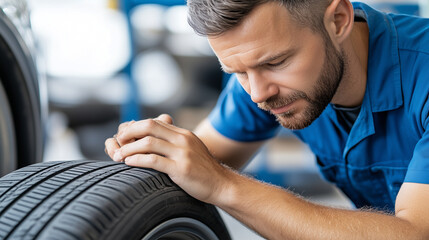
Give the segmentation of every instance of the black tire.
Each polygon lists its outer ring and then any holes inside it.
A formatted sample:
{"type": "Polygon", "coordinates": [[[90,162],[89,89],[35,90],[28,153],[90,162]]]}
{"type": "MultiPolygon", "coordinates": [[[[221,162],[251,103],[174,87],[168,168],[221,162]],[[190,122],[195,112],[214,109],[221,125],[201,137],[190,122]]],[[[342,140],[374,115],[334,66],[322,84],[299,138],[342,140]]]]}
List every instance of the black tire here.
{"type": "Polygon", "coordinates": [[[138,239],[231,239],[222,220],[215,207],[199,201],[189,196],[169,179],[167,175],[153,170],[130,167],[124,164],[107,161],[68,161],[39,163],[22,168],[7,175],[0,179],[0,239],[59,239],[63,240],[72,239],[110,239],[114,240],[123,239],[129,240],[138,239]]]}
{"type": "Polygon", "coordinates": [[[44,81],[39,78],[39,73],[37,69],[35,59],[32,54],[36,54],[30,29],[26,11],[25,13],[26,5],[25,1],[7,1],[2,7],[0,11],[0,78],[10,104],[10,108],[13,116],[16,145],[16,159],[17,164],[14,170],[43,160],[44,136],[44,122],[47,116],[47,99],[45,95],[44,81]],[[12,20],[2,9],[7,6],[16,10],[25,10],[21,12],[17,11],[15,15],[23,18],[12,20]],[[14,8],[14,2],[17,4],[18,8],[14,8]]]}
{"type": "Polygon", "coordinates": [[[15,129],[9,102],[5,91],[0,80],[0,176],[2,176],[10,172],[11,172],[17,168],[16,149],[15,129]]]}

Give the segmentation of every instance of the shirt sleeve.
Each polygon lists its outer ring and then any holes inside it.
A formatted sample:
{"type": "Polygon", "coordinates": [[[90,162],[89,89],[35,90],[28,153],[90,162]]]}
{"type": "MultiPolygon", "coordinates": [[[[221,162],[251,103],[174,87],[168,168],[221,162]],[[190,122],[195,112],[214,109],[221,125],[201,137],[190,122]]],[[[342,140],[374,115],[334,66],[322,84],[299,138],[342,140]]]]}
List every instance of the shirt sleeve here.
{"type": "Polygon", "coordinates": [[[252,100],[239,83],[234,73],[230,79],[227,85],[222,92],[215,107],[209,115],[209,119],[213,127],[222,135],[230,139],[243,142],[247,142],[265,140],[274,137],[280,128],[274,116],[268,112],[260,109],[252,100]]]}
{"type": "Polygon", "coordinates": [[[404,182],[408,182],[425,184],[429,184],[429,103],[427,99],[422,111],[421,118],[422,125],[424,132],[421,139],[417,143],[414,149],[413,156],[408,167],[408,170],[404,182]]]}
{"type": "Polygon", "coordinates": [[[429,184],[429,131],[427,130],[424,134],[423,138],[419,140],[415,148],[414,152],[413,157],[409,165],[407,173],[404,182],[411,182],[416,183],[429,184]]]}

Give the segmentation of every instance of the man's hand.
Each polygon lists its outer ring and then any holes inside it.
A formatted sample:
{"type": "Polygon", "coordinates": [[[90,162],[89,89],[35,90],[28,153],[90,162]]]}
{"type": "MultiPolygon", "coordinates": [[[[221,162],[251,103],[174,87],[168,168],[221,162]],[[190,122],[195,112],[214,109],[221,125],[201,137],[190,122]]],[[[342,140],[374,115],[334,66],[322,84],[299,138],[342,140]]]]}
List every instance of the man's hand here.
{"type": "MultiPolygon", "coordinates": [[[[105,151],[114,161],[114,155],[117,151],[122,145],[123,144],[120,144],[117,138],[117,134],[116,134],[111,138],[106,139],[105,144],[105,151]]],[[[168,124],[173,124],[173,120],[170,116],[166,114],[163,114],[153,120],[155,120],[164,122],[168,124]]],[[[135,121],[128,121],[130,122],[125,122],[119,125],[118,129],[118,133],[129,125],[135,123],[135,121]]]]}
{"type": "Polygon", "coordinates": [[[155,119],[149,119],[136,122],[134,121],[124,123],[119,126],[118,131],[114,138],[107,139],[105,143],[106,147],[106,151],[113,160],[118,162],[125,161],[125,164],[140,167],[151,168],[168,174],[172,180],[189,194],[198,199],[206,202],[215,203],[225,189],[226,180],[232,172],[225,167],[221,165],[214,159],[200,139],[190,131],[172,125],[172,120],[170,116],[166,115],[162,115],[155,119]]]}

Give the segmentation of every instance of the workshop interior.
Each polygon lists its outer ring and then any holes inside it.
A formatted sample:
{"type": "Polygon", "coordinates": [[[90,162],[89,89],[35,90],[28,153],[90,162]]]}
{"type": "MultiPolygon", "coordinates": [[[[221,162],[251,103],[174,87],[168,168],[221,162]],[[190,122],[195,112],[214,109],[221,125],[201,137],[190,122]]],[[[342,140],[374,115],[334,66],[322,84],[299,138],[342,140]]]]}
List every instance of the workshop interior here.
{"type": "MultiPolygon", "coordinates": [[[[14,21],[24,21],[20,14],[24,14],[28,24],[17,30],[30,47],[19,56],[17,62],[24,76],[31,75],[38,83],[38,94],[18,92],[12,83],[0,85],[0,111],[11,113],[0,118],[0,130],[5,132],[0,142],[4,149],[15,148],[28,159],[40,158],[44,162],[79,160],[94,160],[111,161],[105,150],[104,141],[115,134],[120,123],[130,121],[156,117],[165,112],[173,117],[175,125],[191,130],[211,112],[221,91],[229,79],[229,75],[222,72],[217,59],[205,38],[195,34],[187,22],[186,0],[39,0],[17,1],[0,1],[3,13],[14,21]],[[22,104],[21,110],[32,106],[31,101],[41,102],[37,113],[22,113],[15,133],[7,124],[15,114],[13,103],[22,104]],[[19,64],[31,52],[35,67],[19,64]],[[3,97],[9,94],[16,96],[29,95],[23,100],[10,97],[11,107],[3,97]],[[16,147],[9,144],[10,138],[17,139],[16,147]],[[20,134],[32,136],[20,141],[20,134]],[[40,122],[30,123],[31,118],[40,119],[40,122]],[[39,130],[34,130],[38,123],[43,127],[39,130]]],[[[332,185],[323,180],[315,163],[315,158],[311,151],[287,130],[282,130],[274,140],[266,144],[253,158],[242,171],[261,180],[289,189],[322,204],[351,208],[350,201],[332,185]]],[[[429,17],[429,0],[360,0],[375,8],[384,11],[429,17]]],[[[263,239],[225,213],[220,212],[232,239],[263,239]]],[[[2,175],[32,163],[28,161],[3,166],[2,175]]],[[[0,156],[5,158],[15,154],[11,151],[3,150],[0,156]]],[[[8,61],[0,59],[4,69],[17,67],[5,65],[8,61]]],[[[11,75],[13,71],[1,76],[2,81],[11,75]]]]}

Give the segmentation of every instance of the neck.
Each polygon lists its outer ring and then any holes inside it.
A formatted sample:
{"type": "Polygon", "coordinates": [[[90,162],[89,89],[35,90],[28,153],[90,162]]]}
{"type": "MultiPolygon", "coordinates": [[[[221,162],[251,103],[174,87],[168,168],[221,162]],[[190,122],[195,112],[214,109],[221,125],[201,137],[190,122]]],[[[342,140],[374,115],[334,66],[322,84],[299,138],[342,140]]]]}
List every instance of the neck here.
{"type": "Polygon", "coordinates": [[[354,27],[349,39],[343,43],[343,47],[345,55],[345,69],[343,78],[331,103],[346,107],[355,107],[361,105],[365,94],[367,78],[367,72],[369,37],[369,32],[367,23],[363,22],[354,22],[354,27]]]}

